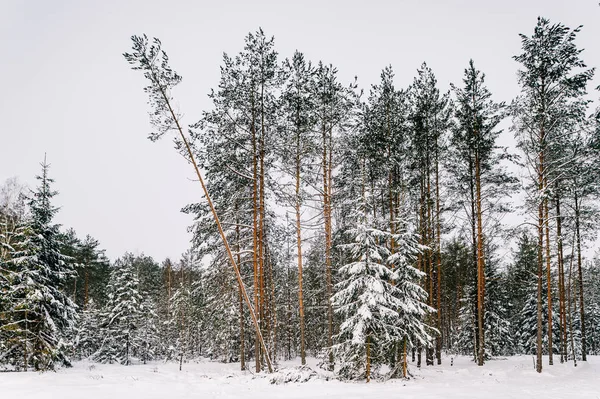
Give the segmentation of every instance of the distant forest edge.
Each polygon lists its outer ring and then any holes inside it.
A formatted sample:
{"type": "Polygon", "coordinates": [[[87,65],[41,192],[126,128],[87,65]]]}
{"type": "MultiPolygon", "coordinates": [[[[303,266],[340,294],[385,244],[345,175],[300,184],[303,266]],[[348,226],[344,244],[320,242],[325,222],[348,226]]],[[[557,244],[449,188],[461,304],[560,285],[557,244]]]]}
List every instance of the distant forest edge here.
{"type": "Polygon", "coordinates": [[[242,370],[273,371],[280,359],[295,359],[304,366],[307,355],[321,358],[321,366],[345,380],[411,376],[407,368],[442,364],[442,353],[469,355],[481,366],[492,357],[525,354],[536,355],[535,370],[542,372],[542,355],[547,355],[548,363],[585,361],[588,354],[600,355],[600,252],[590,259],[584,256],[585,245],[595,241],[600,213],[600,114],[587,93],[595,70],[585,64],[575,41],[581,27],[571,28],[539,18],[531,35],[521,34],[522,52],[515,57],[520,94],[508,104],[495,101],[473,59],[468,62],[461,82],[442,93],[432,70],[423,62],[409,88],[396,89],[391,65],[382,69],[380,82],[364,93],[356,82],[340,82],[335,66],[310,62],[298,51],[282,61],[273,42],[262,30],[246,35],[242,52],[223,56],[220,80],[209,96],[214,106],[188,127],[182,125],[172,89],[181,82],[159,40],[133,35],[131,52],[123,55],[133,69],[141,71],[147,84],[153,142],[168,134],[177,150],[193,167],[207,195],[182,210],[194,216],[192,247],[176,262],[127,253],[110,263],[97,241],[55,224],[54,184],[45,158],[34,190],[25,189],[13,178],[0,187],[0,370],[50,370],[78,359],[127,364],[162,359],[183,362],[200,357],[239,363],[242,370]],[[498,144],[500,122],[509,119],[518,154],[498,144]],[[509,229],[500,222],[506,214],[522,214],[523,224],[509,229]],[[501,259],[498,251],[516,243],[511,259],[501,259]],[[516,192],[526,198],[523,204],[513,203],[516,192]]]}

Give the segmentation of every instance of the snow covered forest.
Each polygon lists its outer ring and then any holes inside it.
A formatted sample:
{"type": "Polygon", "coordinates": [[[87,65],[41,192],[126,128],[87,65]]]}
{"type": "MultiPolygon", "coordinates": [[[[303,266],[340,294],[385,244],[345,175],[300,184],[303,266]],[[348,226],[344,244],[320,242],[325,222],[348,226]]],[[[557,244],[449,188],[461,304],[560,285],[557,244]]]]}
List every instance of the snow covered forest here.
{"type": "MultiPolygon", "coordinates": [[[[309,59],[302,53],[278,54],[275,39],[261,29],[240,38],[240,53],[223,55],[220,78],[209,95],[213,106],[194,116],[196,122],[186,127],[179,110],[176,86],[185,83],[160,40],[136,35],[124,55],[123,74],[132,74],[148,96],[152,140],[168,139],[194,170],[205,195],[181,210],[194,218],[191,247],[178,259],[157,259],[127,252],[117,259],[108,260],[99,241],[57,224],[55,198],[61,178],[51,172],[52,153],[41,164],[37,187],[30,189],[11,178],[0,187],[0,371],[56,370],[79,361],[139,366],[154,361],[172,362],[181,370],[201,358],[262,374],[276,371],[282,365],[310,365],[342,380],[409,378],[420,368],[434,368],[461,355],[483,367],[494,359],[517,355],[534,356],[537,373],[559,362],[575,366],[600,353],[600,252],[596,251],[600,198],[600,110],[597,106],[598,88],[590,87],[595,69],[585,63],[585,54],[576,39],[581,29],[540,18],[521,36],[521,51],[515,55],[520,94],[509,103],[499,101],[488,88],[485,71],[478,70],[475,53],[450,89],[439,87],[434,71],[423,62],[409,87],[395,87],[393,66],[383,67],[378,84],[363,88],[359,80],[341,81],[337,68],[352,69],[309,59]],[[506,125],[515,147],[502,146],[498,139],[506,125]],[[514,226],[503,222],[509,216],[521,221],[514,226]]],[[[156,209],[175,213],[179,209],[156,209]]]]}

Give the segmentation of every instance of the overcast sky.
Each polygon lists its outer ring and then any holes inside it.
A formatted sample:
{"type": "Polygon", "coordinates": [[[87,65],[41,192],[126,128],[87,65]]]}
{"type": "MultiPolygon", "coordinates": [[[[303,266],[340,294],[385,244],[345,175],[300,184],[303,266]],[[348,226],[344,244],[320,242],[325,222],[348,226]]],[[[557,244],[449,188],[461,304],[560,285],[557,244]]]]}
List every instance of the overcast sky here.
{"type": "MultiPolygon", "coordinates": [[[[571,27],[585,25],[577,40],[587,65],[600,67],[600,8],[597,0],[407,1],[173,1],[90,1],[0,0],[0,80],[0,183],[14,175],[33,187],[45,151],[52,166],[51,174],[60,193],[55,202],[62,208],[56,220],[82,235],[89,234],[98,239],[112,259],[126,251],[143,252],[160,261],[167,256],[176,258],[189,247],[191,217],[178,212],[183,206],[200,198],[200,186],[191,180],[193,171],[171,147],[170,139],[153,144],[145,138],[150,130],[142,75],[131,70],[121,55],[130,48],[130,35],[143,33],[160,38],[173,66],[184,78],[175,94],[184,116],[184,124],[194,123],[210,105],[206,94],[218,84],[222,53],[237,54],[243,47],[244,35],[261,27],[274,38],[281,59],[291,56],[296,48],[305,53],[308,59],[335,64],[344,80],[349,81],[356,75],[365,91],[378,80],[382,67],[392,64],[398,87],[410,85],[419,65],[425,60],[437,76],[441,90],[447,90],[451,81],[459,83],[469,58],[474,58],[477,67],[486,73],[488,85],[496,101],[510,101],[517,93],[516,64],[510,57],[520,52],[520,33],[531,34],[538,14],[571,27]]],[[[508,131],[501,140],[507,145],[513,141],[508,131]]],[[[596,76],[593,87],[600,83],[596,76]]]]}

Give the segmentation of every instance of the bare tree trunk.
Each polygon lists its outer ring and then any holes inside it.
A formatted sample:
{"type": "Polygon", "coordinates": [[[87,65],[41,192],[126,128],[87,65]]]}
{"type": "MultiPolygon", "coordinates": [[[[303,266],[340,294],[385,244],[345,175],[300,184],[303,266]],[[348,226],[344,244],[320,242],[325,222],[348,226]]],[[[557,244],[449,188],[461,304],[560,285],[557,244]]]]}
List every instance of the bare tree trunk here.
{"type": "Polygon", "coordinates": [[[27,346],[28,336],[28,328],[29,330],[28,321],[28,311],[26,308],[25,313],[25,335],[23,343],[23,351],[24,371],[27,372],[28,370],[28,350],[27,346]]]}
{"type": "Polygon", "coordinates": [[[402,370],[403,378],[406,378],[407,374],[407,338],[405,335],[403,342],[403,359],[402,370]]]}
{"type": "Polygon", "coordinates": [[[85,283],[84,290],[84,310],[87,310],[87,308],[89,300],[89,270],[87,264],[85,266],[85,280],[84,285],[85,283]]]}
{"type": "MultiPolygon", "coordinates": [[[[472,249],[471,254],[472,256],[473,268],[478,271],[476,281],[477,295],[473,310],[474,317],[473,334],[474,346],[473,360],[478,362],[479,344],[479,319],[478,315],[479,297],[479,287],[480,283],[479,278],[478,250],[477,241],[476,193],[475,184],[475,177],[473,174],[474,168],[474,163],[471,159],[469,169],[470,179],[469,179],[471,214],[471,247],[472,249]]],[[[459,310],[460,308],[460,301],[459,303],[459,310]]]]}
{"type": "MultiPolygon", "coordinates": [[[[547,291],[548,315],[548,341],[549,361],[549,365],[553,365],[553,343],[552,322],[553,318],[552,316],[553,312],[552,307],[552,290],[551,267],[550,240],[549,217],[548,199],[546,197],[544,200],[545,226],[546,250],[547,291]]],[[[546,182],[544,186],[548,186],[546,182]]]]}
{"type": "MultiPolygon", "coordinates": [[[[537,288],[537,326],[536,349],[536,372],[542,373],[542,353],[543,349],[542,342],[543,329],[542,312],[542,293],[543,289],[542,284],[544,261],[543,263],[544,233],[544,205],[546,196],[545,187],[546,172],[545,167],[545,151],[546,139],[544,122],[542,119],[542,124],[539,136],[539,150],[537,170],[537,179],[539,200],[538,209],[538,252],[537,257],[538,265],[537,288]]],[[[546,90],[543,81],[541,91],[546,90]]],[[[542,104],[542,109],[545,109],[545,104],[542,104]]]]}
{"type": "Polygon", "coordinates": [[[170,260],[169,258],[167,265],[167,291],[169,302],[172,296],[172,265],[170,260]]]}
{"type": "MultiPolygon", "coordinates": [[[[420,245],[427,245],[427,234],[426,209],[427,205],[426,201],[425,186],[425,177],[423,173],[420,179],[420,191],[419,214],[420,245]]],[[[419,251],[418,258],[418,266],[420,272],[427,273],[427,251],[419,251]]],[[[417,356],[417,367],[420,368],[422,361],[422,345],[419,341],[416,350],[413,346],[412,358],[414,362],[416,353],[417,356]]],[[[423,284],[423,289],[427,292],[427,281],[425,278],[422,284],[423,284]]]]}
{"type": "MultiPolygon", "coordinates": [[[[332,252],[333,244],[333,220],[332,201],[333,183],[332,179],[333,163],[333,125],[330,125],[328,138],[329,142],[327,177],[328,179],[328,199],[327,203],[328,211],[327,213],[328,217],[328,242],[327,247],[329,251],[328,260],[329,258],[329,284],[328,282],[329,290],[329,298],[333,297],[333,283],[332,268],[333,256],[332,252]]],[[[331,330],[330,334],[332,338],[331,342],[333,343],[334,326],[333,315],[333,307],[330,300],[330,326],[331,330]]],[[[333,360],[333,351],[331,355],[331,360],[333,360]]]]}
{"type": "Polygon", "coordinates": [[[584,295],[583,285],[582,264],[581,244],[580,223],[580,202],[576,191],[575,194],[575,218],[577,253],[578,281],[579,291],[579,303],[581,330],[582,354],[582,361],[587,361],[587,355],[586,357],[587,347],[585,325],[584,295]]]}
{"type": "Polygon", "coordinates": [[[369,383],[370,381],[371,366],[370,351],[370,334],[368,334],[366,340],[366,382],[369,383]]]}
{"type": "Polygon", "coordinates": [[[258,172],[258,150],[256,130],[256,123],[254,89],[251,89],[251,105],[252,113],[251,130],[252,152],[252,165],[253,181],[252,190],[253,222],[252,236],[253,242],[253,283],[254,307],[258,321],[258,326],[255,338],[255,371],[258,373],[261,369],[261,348],[259,342],[259,335],[261,322],[260,311],[259,282],[258,249],[258,172]]]}
{"type": "MultiPolygon", "coordinates": [[[[237,287],[239,288],[239,300],[240,334],[240,368],[243,372],[246,368],[245,359],[245,335],[244,326],[243,297],[241,287],[237,287]]],[[[235,204],[236,222],[236,229],[235,227],[236,235],[236,258],[238,265],[241,265],[241,257],[240,250],[241,252],[240,241],[240,235],[239,220],[237,220],[238,211],[237,200],[235,204]]]]}
{"type": "MultiPolygon", "coordinates": [[[[435,300],[434,283],[435,279],[434,272],[434,253],[435,249],[433,244],[434,242],[434,218],[431,182],[431,176],[430,172],[431,166],[431,161],[428,153],[427,160],[427,215],[428,247],[429,247],[427,260],[428,274],[429,297],[428,298],[429,305],[433,308],[435,308],[435,300]]],[[[433,348],[432,343],[428,343],[426,350],[426,365],[430,366],[433,365],[434,348],[433,348]]],[[[434,325],[433,315],[429,315],[430,322],[434,325]]]]}
{"type": "Polygon", "coordinates": [[[484,319],[485,279],[485,263],[483,239],[482,209],[481,196],[481,174],[479,154],[476,150],[475,157],[475,174],[476,196],[477,232],[477,260],[478,282],[478,298],[477,302],[478,306],[478,326],[479,336],[478,365],[482,367],[484,363],[485,345],[485,341],[484,336],[485,332],[484,327],[484,319]]]}
{"type": "MultiPolygon", "coordinates": [[[[265,331],[265,325],[267,321],[265,317],[266,308],[265,279],[265,246],[266,242],[265,233],[265,169],[264,165],[265,151],[264,96],[264,85],[261,85],[261,132],[259,142],[259,200],[258,252],[259,282],[260,310],[259,312],[261,333],[265,331]]],[[[264,358],[265,353],[261,354],[264,358]]],[[[264,350],[268,352],[269,349],[264,350]]]]}
{"type": "Polygon", "coordinates": [[[298,274],[298,290],[299,312],[300,336],[300,346],[301,364],[306,365],[305,338],[305,321],[303,295],[303,274],[302,251],[301,215],[301,194],[300,190],[301,176],[301,154],[300,131],[297,131],[296,152],[296,169],[295,204],[296,218],[297,252],[298,274]]]}
{"type": "Polygon", "coordinates": [[[438,151],[437,138],[436,141],[435,172],[436,200],[436,225],[437,229],[436,236],[437,239],[436,244],[436,259],[437,263],[436,280],[437,308],[437,328],[439,332],[436,337],[436,354],[437,364],[441,366],[442,335],[442,317],[441,294],[441,275],[442,271],[441,264],[441,222],[440,218],[441,214],[440,199],[439,168],[438,151]]]}
{"type": "MultiPolygon", "coordinates": [[[[536,371],[541,374],[542,370],[542,299],[543,259],[543,240],[544,236],[543,231],[543,201],[540,201],[538,208],[538,252],[537,259],[538,263],[537,286],[537,327],[536,350],[536,371]]],[[[543,183],[540,183],[540,193],[543,189],[543,183]]]]}
{"type": "Polygon", "coordinates": [[[559,311],[561,330],[561,341],[560,350],[561,354],[560,358],[561,363],[567,362],[567,326],[566,317],[565,294],[564,265],[563,248],[562,225],[562,217],[560,209],[560,195],[557,189],[556,199],[557,227],[557,246],[558,250],[557,259],[558,266],[559,306],[559,311]]]}
{"type": "Polygon", "coordinates": [[[77,277],[78,277],[77,275],[74,279],[73,284],[73,290],[72,297],[74,301],[76,301],[77,287],[77,277]]]}
{"type": "Polygon", "coordinates": [[[329,202],[330,200],[329,193],[330,195],[329,181],[330,183],[329,171],[330,165],[328,161],[330,158],[328,155],[328,143],[327,130],[324,122],[322,127],[323,145],[323,157],[322,161],[323,175],[323,209],[325,229],[325,252],[326,274],[327,307],[328,317],[328,335],[327,339],[328,347],[329,369],[333,370],[334,361],[333,357],[333,353],[331,349],[333,345],[333,310],[331,302],[332,293],[333,293],[332,281],[331,258],[331,219],[329,202]]]}
{"type": "MultiPolygon", "coordinates": [[[[291,360],[292,356],[291,354],[292,346],[292,309],[291,290],[289,282],[290,278],[289,262],[287,262],[287,277],[286,281],[287,305],[287,321],[286,325],[287,347],[287,360],[291,360]]],[[[288,243],[288,255],[289,253],[289,241],[288,243]]],[[[287,213],[286,218],[287,220],[287,213]]]]}
{"type": "Polygon", "coordinates": [[[573,256],[573,252],[571,255],[571,259],[569,267],[568,286],[567,290],[568,304],[568,308],[569,332],[571,344],[572,358],[573,358],[574,366],[577,367],[577,362],[574,341],[573,331],[572,310],[572,297],[571,293],[572,281],[572,274],[573,256]]]}
{"type": "Polygon", "coordinates": [[[270,319],[272,339],[272,359],[276,360],[277,355],[278,351],[277,328],[277,303],[275,293],[275,280],[273,264],[271,259],[269,256],[269,273],[270,275],[269,279],[270,285],[270,307],[269,305],[270,313],[270,319]]]}

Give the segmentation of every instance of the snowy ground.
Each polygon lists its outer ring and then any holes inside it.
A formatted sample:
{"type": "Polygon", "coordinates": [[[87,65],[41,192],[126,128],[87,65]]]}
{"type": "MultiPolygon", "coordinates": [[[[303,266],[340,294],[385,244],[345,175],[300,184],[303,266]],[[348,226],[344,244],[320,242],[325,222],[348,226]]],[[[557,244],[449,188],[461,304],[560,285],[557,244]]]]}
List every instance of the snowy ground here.
{"type": "MultiPolygon", "coordinates": [[[[167,363],[127,366],[94,364],[83,362],[76,363],[74,368],[44,373],[0,373],[0,399],[78,399],[83,398],[94,399],[213,398],[260,399],[283,398],[341,398],[345,399],[362,398],[477,398],[481,399],[508,398],[600,398],[600,357],[591,357],[587,363],[581,362],[575,369],[571,363],[548,366],[545,359],[543,374],[538,374],[534,371],[531,357],[521,356],[500,360],[489,361],[484,367],[477,367],[469,359],[462,357],[454,360],[454,365],[450,366],[449,358],[445,358],[442,366],[426,367],[419,371],[413,365],[410,369],[416,377],[408,381],[392,380],[385,382],[341,382],[336,380],[312,379],[306,383],[270,384],[271,377],[239,371],[239,365],[205,362],[184,364],[182,372],[178,371],[178,364],[167,363]]],[[[298,364],[291,362],[280,365],[280,369],[298,364]]]]}

